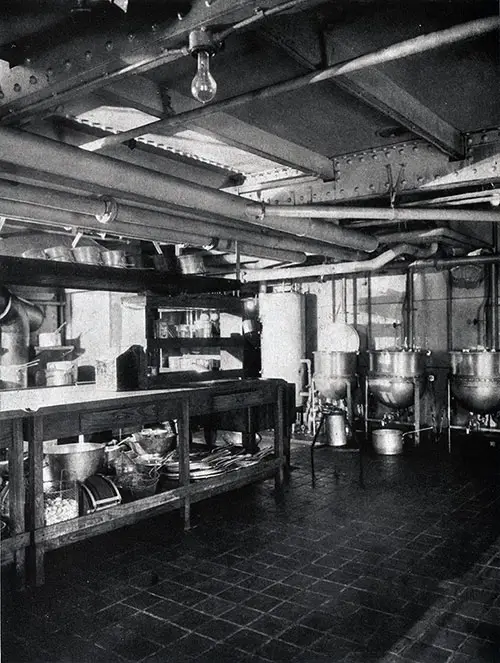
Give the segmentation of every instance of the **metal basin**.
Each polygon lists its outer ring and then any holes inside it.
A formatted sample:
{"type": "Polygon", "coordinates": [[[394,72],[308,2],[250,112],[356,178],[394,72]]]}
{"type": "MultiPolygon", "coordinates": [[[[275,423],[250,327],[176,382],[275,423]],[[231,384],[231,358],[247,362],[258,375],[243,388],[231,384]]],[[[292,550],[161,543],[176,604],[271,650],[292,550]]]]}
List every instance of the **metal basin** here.
{"type": "Polygon", "coordinates": [[[425,384],[424,378],[410,378],[373,375],[368,376],[368,386],[370,391],[380,403],[394,409],[405,409],[414,404],[414,391],[415,389],[414,380],[418,380],[420,387],[420,394],[424,392],[425,384]]]}
{"type": "Polygon", "coordinates": [[[450,390],[459,403],[470,412],[485,414],[493,413],[500,410],[500,353],[493,351],[465,351],[450,351],[450,390]]]}
{"type": "Polygon", "coordinates": [[[350,384],[352,389],[355,383],[357,356],[357,352],[328,352],[318,351],[313,353],[314,359],[314,378],[315,386],[322,396],[329,399],[336,400],[345,398],[347,394],[347,385],[350,384]]]}
{"type": "Polygon", "coordinates": [[[425,370],[426,359],[428,352],[408,350],[381,350],[377,351],[369,351],[369,372],[378,375],[387,375],[397,377],[415,377],[423,375],[425,370]]]}
{"type": "Polygon", "coordinates": [[[105,454],[104,449],[105,445],[96,443],[69,443],[71,444],[55,445],[44,450],[47,457],[50,477],[51,481],[68,480],[76,480],[83,481],[92,475],[96,474],[104,465],[105,454]]]}
{"type": "Polygon", "coordinates": [[[483,379],[500,379],[500,352],[490,351],[452,351],[449,353],[450,357],[450,369],[451,375],[473,377],[479,377],[483,379]]]}
{"type": "Polygon", "coordinates": [[[452,393],[459,403],[470,412],[485,414],[489,414],[500,411],[500,379],[477,378],[469,377],[451,376],[450,381],[450,388],[452,393]]]}

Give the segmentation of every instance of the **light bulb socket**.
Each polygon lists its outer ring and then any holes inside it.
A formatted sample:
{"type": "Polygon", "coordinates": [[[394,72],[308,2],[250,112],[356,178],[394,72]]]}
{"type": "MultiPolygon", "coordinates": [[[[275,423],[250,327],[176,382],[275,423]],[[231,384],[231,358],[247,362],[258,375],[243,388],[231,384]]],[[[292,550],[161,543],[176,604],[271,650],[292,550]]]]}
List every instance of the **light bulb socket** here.
{"type": "Polygon", "coordinates": [[[190,32],[189,37],[188,52],[195,57],[201,51],[205,51],[212,57],[217,51],[219,47],[213,40],[211,32],[205,29],[198,29],[190,32]]]}

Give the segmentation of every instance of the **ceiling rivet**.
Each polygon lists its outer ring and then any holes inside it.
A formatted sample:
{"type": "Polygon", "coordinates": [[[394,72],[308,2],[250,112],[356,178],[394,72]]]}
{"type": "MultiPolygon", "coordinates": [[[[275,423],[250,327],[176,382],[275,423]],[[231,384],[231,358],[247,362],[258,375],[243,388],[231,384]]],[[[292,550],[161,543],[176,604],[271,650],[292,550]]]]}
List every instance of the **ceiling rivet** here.
{"type": "Polygon", "coordinates": [[[66,61],[65,59],[64,66],[66,70],[72,69],[71,68],[72,65],[71,60],[67,59],[66,61]]]}
{"type": "Polygon", "coordinates": [[[112,50],[113,48],[113,42],[110,40],[106,42],[105,47],[108,52],[112,50]]]}
{"type": "Polygon", "coordinates": [[[87,50],[84,55],[85,59],[88,61],[90,61],[92,57],[92,52],[89,50],[87,50]]]}
{"type": "Polygon", "coordinates": [[[355,188],[354,186],[354,191],[357,192],[359,191],[359,187],[357,185],[355,188]]]}
{"type": "Polygon", "coordinates": [[[34,85],[38,82],[36,76],[32,75],[31,75],[29,79],[29,83],[32,85],[34,85]]]}
{"type": "Polygon", "coordinates": [[[374,184],[370,184],[368,188],[373,191],[375,188],[374,184]]]}
{"type": "Polygon", "coordinates": [[[14,84],[13,88],[15,92],[20,92],[21,90],[21,85],[19,83],[15,83],[17,84],[14,84]]]}

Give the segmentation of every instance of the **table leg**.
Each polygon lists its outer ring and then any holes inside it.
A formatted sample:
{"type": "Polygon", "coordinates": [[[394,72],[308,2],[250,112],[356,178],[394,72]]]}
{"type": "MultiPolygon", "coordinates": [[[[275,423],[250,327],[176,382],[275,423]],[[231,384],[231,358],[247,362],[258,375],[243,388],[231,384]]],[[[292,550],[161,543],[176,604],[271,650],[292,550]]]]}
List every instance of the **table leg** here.
{"type": "MultiPolygon", "coordinates": [[[[179,477],[180,485],[186,489],[189,487],[190,479],[189,447],[190,437],[190,410],[188,400],[183,400],[181,410],[181,417],[178,423],[178,442],[179,464],[179,477]]],[[[184,530],[190,530],[190,497],[188,492],[183,499],[183,504],[182,508],[184,523],[184,530]]]]}
{"type": "MultiPolygon", "coordinates": [[[[31,521],[30,528],[35,537],[37,531],[43,528],[45,524],[44,504],[43,481],[43,422],[41,417],[35,416],[30,423],[29,448],[30,465],[29,470],[29,510],[31,521]]],[[[34,581],[36,585],[42,585],[45,579],[44,572],[44,556],[45,552],[43,543],[39,544],[34,540],[31,541],[30,562],[34,576],[34,581]]]]}
{"type": "Polygon", "coordinates": [[[275,477],[275,487],[277,491],[282,489],[284,482],[284,466],[285,462],[284,451],[284,389],[280,385],[277,390],[277,401],[275,407],[274,440],[275,457],[279,459],[279,466],[277,469],[275,477]]]}
{"type": "MultiPolygon", "coordinates": [[[[25,532],[25,494],[23,437],[22,420],[16,418],[13,422],[12,444],[9,448],[9,471],[11,478],[9,485],[9,511],[13,526],[12,536],[16,536],[25,532]]],[[[20,589],[24,588],[26,579],[25,556],[25,549],[23,548],[15,551],[14,556],[16,586],[20,589]]]]}

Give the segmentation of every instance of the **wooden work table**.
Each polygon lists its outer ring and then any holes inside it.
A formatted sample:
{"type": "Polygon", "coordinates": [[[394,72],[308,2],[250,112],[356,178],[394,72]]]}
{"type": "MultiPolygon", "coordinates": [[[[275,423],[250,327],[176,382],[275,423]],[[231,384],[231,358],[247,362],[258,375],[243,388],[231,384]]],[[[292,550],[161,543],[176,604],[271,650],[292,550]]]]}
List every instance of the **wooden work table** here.
{"type": "Polygon", "coordinates": [[[105,391],[90,384],[67,387],[32,389],[0,393],[1,444],[9,447],[9,493],[13,534],[2,542],[2,561],[15,561],[20,584],[24,583],[25,550],[30,546],[35,581],[40,585],[44,576],[43,564],[46,551],[135,522],[139,519],[177,508],[181,509],[186,530],[190,525],[190,503],[242,486],[254,481],[274,476],[278,488],[282,486],[286,461],[285,447],[287,440],[286,403],[287,383],[281,380],[229,380],[206,383],[199,382],[168,389],[126,392],[105,391]],[[171,419],[178,421],[179,485],[164,492],[51,525],[45,526],[43,482],[43,441],[110,430],[116,433],[128,427],[147,425],[171,419]],[[244,409],[250,411],[261,406],[273,407],[274,457],[252,466],[195,482],[190,481],[189,452],[191,418],[244,409]],[[23,469],[23,441],[27,437],[29,441],[29,480],[26,492],[23,469]],[[25,493],[27,497],[27,507],[25,511],[25,493]]]}

